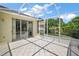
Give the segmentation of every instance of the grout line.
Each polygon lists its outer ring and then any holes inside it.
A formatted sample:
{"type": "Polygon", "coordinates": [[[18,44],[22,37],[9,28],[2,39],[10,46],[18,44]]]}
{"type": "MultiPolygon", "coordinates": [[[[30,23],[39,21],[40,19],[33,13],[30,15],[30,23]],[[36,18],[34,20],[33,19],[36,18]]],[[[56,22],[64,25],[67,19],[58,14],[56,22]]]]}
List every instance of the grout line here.
{"type": "MultiPolygon", "coordinates": [[[[44,48],[45,47],[54,41],[53,39],[51,42],[44,40],[42,41],[50,42],[48,44],[41,48],[43,49],[57,56],[58,56],[58,55],[44,48]]],[[[40,51],[39,49],[38,53],[40,51]]],[[[40,40],[42,40],[41,38],[40,40]]]]}
{"type": "Polygon", "coordinates": [[[70,42],[67,50],[67,57],[69,53],[70,56],[71,54],[70,45],[71,47],[71,45],[70,42]]]}
{"type": "MultiPolygon", "coordinates": [[[[31,43],[35,44],[33,45],[35,45],[41,48],[42,49],[40,49],[35,53],[31,56],[33,56],[41,50],[43,49],[57,56],[58,56],[58,55],[44,48],[45,47],[51,43],[54,44],[58,45],[58,44],[54,43],[52,43],[54,40],[51,42],[44,40],[40,39],[38,40],[34,40],[36,41],[30,42],[32,41],[26,40],[30,43],[25,44],[15,48],[9,50],[11,51],[21,47],[31,43]],[[42,47],[34,43],[33,43],[34,42],[39,41],[40,40],[44,41],[49,42],[48,44],[42,47]]],[[[2,56],[9,52],[8,50],[7,52],[2,55],[2,56]]],[[[69,48],[61,45],[60,45],[58,46],[61,46],[67,48],[69,48]]],[[[13,55],[11,53],[10,51],[10,55],[13,55]]],[[[37,39],[38,39],[38,38],[37,37],[37,39]]],[[[10,47],[10,46],[9,45],[9,47],[10,47]]]]}
{"type": "MultiPolygon", "coordinates": [[[[30,44],[30,42],[25,44],[12,49],[11,50],[11,51],[19,48],[24,46],[28,44],[30,44]]],[[[6,52],[0,56],[3,56],[9,52],[8,50],[7,52],[6,52]]],[[[32,41],[35,42],[39,40],[34,40],[36,41],[32,41]]]]}
{"type": "MultiPolygon", "coordinates": [[[[71,49],[71,44],[70,43],[67,51],[67,56],[71,56],[71,52],[77,55],[76,56],[79,56],[79,54],[76,53],[71,49]],[[69,54],[68,54],[69,53],[69,54]]],[[[70,42],[71,43],[71,42],[70,42]]]]}
{"type": "MultiPolygon", "coordinates": [[[[19,46],[15,48],[11,49],[11,51],[24,46],[30,44],[30,43],[30,42],[23,45],[19,46]]],[[[38,40],[34,41],[35,42],[38,40]]]]}
{"type": "Polygon", "coordinates": [[[40,49],[31,56],[33,56],[39,52],[41,49],[42,51],[42,48],[40,49]]]}
{"type": "Polygon", "coordinates": [[[77,55],[75,56],[79,56],[79,54],[75,53],[71,48],[70,50],[75,54],[77,55]]]}
{"type": "Polygon", "coordinates": [[[41,48],[42,49],[40,49],[31,56],[33,56],[41,50],[43,49],[49,52],[50,53],[55,54],[53,55],[59,56],[57,54],[53,53],[52,52],[47,50],[48,49],[44,49],[44,47],[45,47],[51,43],[53,42],[50,42],[46,45],[43,47],[40,46],[28,40],[26,40],[33,44],[41,48]]]}
{"type": "MultiPolygon", "coordinates": [[[[45,40],[40,39],[32,42],[31,42],[32,41],[26,40],[30,42],[29,43],[33,43],[35,45],[40,47],[42,49],[40,49],[35,53],[31,56],[33,56],[41,50],[43,49],[57,56],[58,56],[58,55],[54,53],[49,51],[49,50],[43,48],[45,47],[54,41],[50,42],[45,40]],[[40,40],[44,41],[49,42],[48,44],[43,47],[40,46],[34,43],[33,42],[39,41],[40,40]]],[[[58,45],[57,43],[56,45],[58,45]]],[[[54,44],[54,43],[53,42],[53,44],[54,44]]],[[[21,46],[20,45],[20,47],[21,47],[21,46]]],[[[17,46],[17,48],[18,48],[18,47],[17,46]]],[[[16,49],[16,48],[15,47],[15,49],[16,49]]],[[[13,49],[12,48],[12,50],[13,50],[13,49]]]]}
{"type": "Polygon", "coordinates": [[[11,51],[17,49],[26,45],[30,44],[31,43],[26,43],[26,44],[19,46],[15,48],[11,49],[11,51]]]}
{"type": "Polygon", "coordinates": [[[69,48],[68,47],[55,43],[51,43],[54,44],[65,48],[69,48]]]}
{"type": "Polygon", "coordinates": [[[57,54],[50,51],[46,49],[43,49],[49,52],[50,53],[54,54],[55,56],[59,56],[57,54]]]}
{"type": "MultiPolygon", "coordinates": [[[[50,42],[53,44],[64,47],[64,48],[68,48],[68,47],[61,45],[54,43],[50,42]]],[[[45,50],[49,51],[50,50],[44,49],[45,50]]],[[[44,41],[45,41],[47,40],[42,40],[44,41]]],[[[43,39],[39,39],[41,40],[43,39]]],[[[47,42],[49,42],[48,40],[47,42]]],[[[53,41],[54,41],[54,40],[53,39],[53,41]]],[[[44,48],[44,47],[43,46],[43,48],[44,48]]],[[[53,54],[54,54],[54,53],[53,52],[53,54]]]]}
{"type": "Polygon", "coordinates": [[[8,45],[10,56],[12,56],[12,53],[8,42],[8,45]]]}
{"type": "Polygon", "coordinates": [[[3,56],[8,53],[10,52],[8,51],[3,54],[0,56],[3,56]]]}
{"type": "MultiPolygon", "coordinates": [[[[67,47],[56,43],[50,42],[53,44],[60,46],[67,48],[69,47],[67,47]]],[[[50,41],[42,40],[44,41],[48,42],[50,41]]],[[[41,40],[43,39],[39,39],[41,40]]],[[[52,41],[54,41],[53,39],[52,41]]]]}

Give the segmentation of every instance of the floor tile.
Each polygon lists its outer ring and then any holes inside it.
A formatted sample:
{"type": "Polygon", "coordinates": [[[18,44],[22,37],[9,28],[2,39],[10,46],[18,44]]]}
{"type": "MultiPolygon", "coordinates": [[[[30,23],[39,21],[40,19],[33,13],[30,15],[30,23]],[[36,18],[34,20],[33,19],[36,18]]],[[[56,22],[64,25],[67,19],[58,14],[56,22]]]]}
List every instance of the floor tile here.
{"type": "Polygon", "coordinates": [[[42,41],[44,40],[39,40],[33,43],[35,43],[36,44],[42,47],[43,47],[49,43],[50,42],[42,41]]]}
{"type": "Polygon", "coordinates": [[[30,41],[33,42],[39,40],[36,38],[27,38],[29,39],[25,39],[30,41]]]}
{"type": "Polygon", "coordinates": [[[53,38],[48,37],[44,37],[43,41],[44,40],[50,42],[54,41],[53,38]]]}
{"type": "Polygon", "coordinates": [[[4,54],[4,56],[10,56],[10,55],[9,51],[8,53],[4,54]]]}
{"type": "Polygon", "coordinates": [[[12,50],[12,55],[15,56],[31,56],[37,51],[40,49],[41,49],[41,48],[31,43],[29,44],[24,46],[16,49],[14,50],[12,50]]]}
{"type": "Polygon", "coordinates": [[[52,44],[50,44],[44,48],[60,56],[66,56],[67,54],[67,48],[60,46],[56,45],[51,43],[52,44]]]}
{"type": "Polygon", "coordinates": [[[10,47],[10,49],[13,49],[20,46],[25,45],[23,44],[28,44],[29,42],[23,39],[15,42],[13,42],[9,43],[10,47]]]}

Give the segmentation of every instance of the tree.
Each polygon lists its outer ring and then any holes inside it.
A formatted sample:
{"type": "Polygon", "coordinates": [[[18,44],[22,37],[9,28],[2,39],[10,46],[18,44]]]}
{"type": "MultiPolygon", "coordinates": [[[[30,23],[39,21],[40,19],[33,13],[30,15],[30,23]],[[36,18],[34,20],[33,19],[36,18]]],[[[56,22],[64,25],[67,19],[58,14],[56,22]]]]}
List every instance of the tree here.
{"type": "Polygon", "coordinates": [[[63,31],[65,35],[67,35],[71,36],[75,38],[79,38],[79,16],[78,16],[74,18],[64,26],[62,27],[64,28],[63,31]]]}

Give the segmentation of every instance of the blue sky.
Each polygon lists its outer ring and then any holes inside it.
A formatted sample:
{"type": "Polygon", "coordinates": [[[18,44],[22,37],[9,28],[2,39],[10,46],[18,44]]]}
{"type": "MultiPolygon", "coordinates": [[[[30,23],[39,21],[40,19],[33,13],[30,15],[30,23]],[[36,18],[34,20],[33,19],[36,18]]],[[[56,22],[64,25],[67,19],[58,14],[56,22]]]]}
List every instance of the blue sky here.
{"type": "Polygon", "coordinates": [[[48,4],[48,3],[30,3],[30,4],[24,4],[24,6],[22,6],[23,5],[23,3],[1,3],[0,5],[6,6],[4,6],[10,8],[10,9],[14,9],[14,10],[20,11],[26,14],[31,15],[31,16],[37,17],[37,18],[43,18],[44,19],[44,18],[53,18],[53,17],[56,17],[59,16],[60,18],[63,18],[63,19],[65,23],[69,22],[71,19],[77,16],[77,15],[79,15],[79,12],[76,12],[76,13],[70,13],[75,11],[79,11],[79,3],[57,3],[57,4],[48,4]],[[58,11],[56,9],[58,9],[58,11]],[[22,6],[22,7],[21,6],[22,6]],[[56,6],[56,7],[55,7],[56,6]],[[21,7],[21,8],[20,7],[21,7]],[[58,12],[58,13],[57,13],[58,12]],[[60,16],[59,16],[60,15],[60,16]]]}

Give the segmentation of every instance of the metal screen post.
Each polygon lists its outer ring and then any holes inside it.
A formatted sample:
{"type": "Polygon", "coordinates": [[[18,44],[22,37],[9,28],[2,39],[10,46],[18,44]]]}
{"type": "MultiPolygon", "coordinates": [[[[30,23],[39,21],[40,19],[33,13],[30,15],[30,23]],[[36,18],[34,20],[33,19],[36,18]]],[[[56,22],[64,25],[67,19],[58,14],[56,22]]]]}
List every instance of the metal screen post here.
{"type": "Polygon", "coordinates": [[[48,34],[48,18],[47,20],[47,36],[48,34]]]}
{"type": "Polygon", "coordinates": [[[60,42],[61,37],[60,39],[61,36],[61,32],[60,31],[61,29],[60,20],[59,16],[60,18],[59,13],[59,9],[57,9],[56,3],[55,5],[54,5],[56,10],[59,22],[59,37],[58,42],[60,42]]]}

